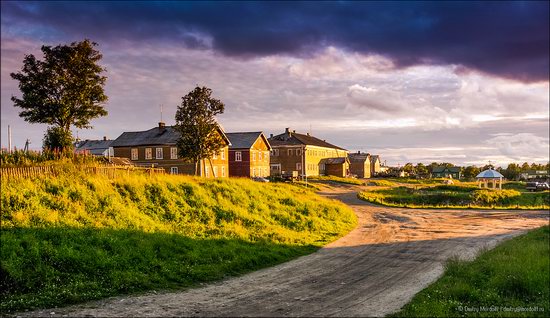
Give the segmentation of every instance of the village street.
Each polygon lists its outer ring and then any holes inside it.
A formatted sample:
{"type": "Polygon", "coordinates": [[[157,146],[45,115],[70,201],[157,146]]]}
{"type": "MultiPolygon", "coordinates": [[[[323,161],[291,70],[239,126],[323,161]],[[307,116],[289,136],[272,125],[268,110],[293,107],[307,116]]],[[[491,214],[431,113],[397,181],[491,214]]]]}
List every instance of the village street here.
{"type": "Polygon", "coordinates": [[[453,256],[471,258],[481,249],[494,246],[497,242],[519,234],[526,230],[548,224],[549,211],[416,210],[379,207],[368,204],[356,198],[356,193],[359,189],[355,186],[331,185],[323,188],[322,195],[340,200],[351,206],[358,216],[359,224],[352,232],[315,253],[277,266],[201,287],[173,293],[149,293],[145,295],[129,297],[117,297],[70,307],[17,314],[24,316],[155,316],[383,316],[398,310],[409,301],[411,297],[436,279],[443,271],[443,262],[453,256]]]}

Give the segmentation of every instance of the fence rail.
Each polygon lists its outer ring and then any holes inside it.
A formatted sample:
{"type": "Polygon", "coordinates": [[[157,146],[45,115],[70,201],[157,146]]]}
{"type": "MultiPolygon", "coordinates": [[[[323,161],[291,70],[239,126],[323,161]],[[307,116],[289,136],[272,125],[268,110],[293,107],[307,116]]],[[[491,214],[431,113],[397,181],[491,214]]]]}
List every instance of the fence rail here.
{"type": "MultiPolygon", "coordinates": [[[[27,167],[6,167],[0,168],[0,174],[3,180],[10,179],[41,177],[51,175],[55,176],[67,171],[66,167],[60,166],[31,166],[27,167]]],[[[104,175],[113,178],[118,176],[127,175],[134,172],[144,172],[150,175],[165,174],[165,170],[161,168],[153,168],[129,166],[105,165],[101,165],[97,166],[77,166],[79,170],[91,174],[95,174],[104,175]]]]}

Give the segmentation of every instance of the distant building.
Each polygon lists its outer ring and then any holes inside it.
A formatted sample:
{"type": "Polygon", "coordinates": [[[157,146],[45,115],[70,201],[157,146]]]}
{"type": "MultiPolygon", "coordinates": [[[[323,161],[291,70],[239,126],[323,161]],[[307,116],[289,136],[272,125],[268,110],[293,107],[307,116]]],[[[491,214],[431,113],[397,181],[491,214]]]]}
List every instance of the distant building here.
{"type": "Polygon", "coordinates": [[[75,152],[81,154],[90,154],[96,156],[112,157],[113,155],[112,148],[111,150],[110,146],[113,141],[103,137],[103,140],[87,140],[79,141],[75,143],[75,152]]]}
{"type": "Polygon", "coordinates": [[[534,181],[542,181],[540,182],[548,181],[550,178],[550,174],[548,170],[528,170],[528,171],[520,173],[519,178],[521,179],[519,180],[534,181]]]}
{"type": "MultiPolygon", "coordinates": [[[[145,131],[129,132],[124,132],[110,144],[113,149],[114,156],[119,157],[128,158],[134,165],[140,166],[164,168],[167,173],[176,174],[184,174],[195,175],[195,163],[185,161],[179,157],[178,150],[176,143],[180,136],[178,132],[171,126],[166,126],[161,121],[157,127],[145,131]]],[[[209,160],[202,160],[198,163],[199,167],[199,175],[205,177],[229,177],[228,158],[228,149],[230,142],[222,128],[218,125],[217,132],[225,142],[225,146],[209,160]]]]}
{"type": "Polygon", "coordinates": [[[382,167],[380,157],[379,155],[373,155],[370,157],[371,163],[370,161],[371,176],[376,176],[382,172],[382,167]]]}
{"type": "Polygon", "coordinates": [[[349,174],[350,170],[350,160],[346,157],[339,157],[335,158],[324,158],[320,160],[319,164],[325,167],[325,174],[330,176],[345,177],[349,174]]]}
{"type": "Polygon", "coordinates": [[[362,153],[359,151],[356,153],[350,153],[348,156],[350,164],[350,170],[351,174],[355,175],[359,178],[371,178],[371,158],[370,154],[366,153],[362,153]]]}
{"type": "Polygon", "coordinates": [[[234,133],[226,133],[231,143],[229,147],[229,175],[239,177],[270,177],[270,153],[271,147],[263,132],[236,132],[234,133]]]}
{"type": "Polygon", "coordinates": [[[435,166],[437,167],[433,167],[431,174],[432,179],[433,178],[448,178],[450,177],[454,179],[460,179],[462,178],[461,169],[460,167],[453,167],[439,166],[435,166]]]}
{"type": "MultiPolygon", "coordinates": [[[[268,140],[272,148],[271,155],[271,175],[278,175],[291,172],[296,171],[301,175],[311,176],[328,175],[332,170],[327,170],[326,161],[321,162],[323,159],[334,158],[347,158],[348,150],[342,148],[310,135],[297,133],[289,128],[286,128],[284,133],[274,136],[272,134],[268,140]]],[[[345,166],[347,164],[343,163],[341,165],[345,166]]],[[[347,176],[349,171],[345,171],[347,176]]]]}

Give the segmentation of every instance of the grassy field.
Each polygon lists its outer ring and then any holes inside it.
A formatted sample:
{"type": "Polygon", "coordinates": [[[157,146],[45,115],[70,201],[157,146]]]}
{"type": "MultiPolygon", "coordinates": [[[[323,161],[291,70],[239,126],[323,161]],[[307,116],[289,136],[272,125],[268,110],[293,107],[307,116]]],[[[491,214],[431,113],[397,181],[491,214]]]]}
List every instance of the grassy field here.
{"type": "Polygon", "coordinates": [[[353,178],[348,178],[333,176],[311,176],[307,178],[309,179],[308,180],[315,182],[316,181],[328,181],[347,184],[358,185],[364,185],[366,181],[353,178]]]}
{"type": "Polygon", "coordinates": [[[357,194],[359,198],[369,202],[389,206],[397,207],[420,208],[481,208],[510,209],[546,209],[550,207],[550,192],[526,192],[521,184],[513,183],[505,184],[503,190],[499,191],[487,189],[479,189],[470,183],[465,183],[453,185],[420,185],[406,186],[395,184],[394,182],[385,180],[378,180],[374,185],[379,187],[366,190],[357,194]]]}
{"type": "Polygon", "coordinates": [[[357,224],[353,211],[343,204],[320,197],[310,190],[303,187],[279,183],[265,184],[244,179],[210,180],[179,176],[148,176],[136,174],[111,180],[101,175],[84,175],[76,171],[60,176],[33,180],[25,179],[1,183],[1,241],[0,285],[1,297],[0,308],[2,312],[26,309],[57,306],[115,295],[162,289],[181,288],[273,265],[311,252],[346,233],[357,224]]]}
{"type": "Polygon", "coordinates": [[[472,262],[454,260],[448,263],[444,275],[437,281],[419,293],[399,312],[392,317],[463,317],[467,316],[484,317],[548,317],[550,294],[550,273],[549,248],[550,232],[549,227],[545,226],[503,243],[492,250],[483,253],[472,262]]]}

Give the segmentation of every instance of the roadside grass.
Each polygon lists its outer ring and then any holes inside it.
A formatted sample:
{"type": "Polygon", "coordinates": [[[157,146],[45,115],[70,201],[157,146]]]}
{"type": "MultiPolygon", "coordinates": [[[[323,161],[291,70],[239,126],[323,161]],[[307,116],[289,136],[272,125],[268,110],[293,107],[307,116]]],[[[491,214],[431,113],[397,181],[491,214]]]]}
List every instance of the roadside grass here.
{"type": "Polygon", "coordinates": [[[471,316],[482,317],[547,317],[550,309],[549,303],[550,297],[550,270],[549,249],[550,231],[548,225],[502,243],[492,250],[484,252],[472,261],[453,260],[447,263],[445,272],[441,278],[418,294],[400,311],[389,317],[467,317],[471,316]]]}
{"type": "Polygon", "coordinates": [[[86,175],[76,170],[56,177],[17,180],[1,183],[1,236],[0,287],[1,293],[0,308],[2,312],[57,306],[114,295],[163,289],[180,288],[273,265],[311,252],[353,229],[357,222],[353,211],[342,203],[321,197],[310,190],[295,185],[260,183],[244,179],[205,179],[170,175],[148,176],[137,174],[110,179],[101,175],[86,175]]]}
{"type": "Polygon", "coordinates": [[[521,192],[511,187],[500,191],[488,189],[481,189],[469,184],[459,184],[457,185],[443,185],[414,187],[393,185],[393,187],[379,189],[371,189],[358,193],[358,198],[372,203],[395,207],[420,208],[449,208],[462,209],[466,208],[483,209],[548,209],[550,206],[550,191],[534,193],[528,192],[521,192]]]}
{"type": "Polygon", "coordinates": [[[312,176],[308,177],[308,180],[317,181],[328,181],[346,184],[359,185],[364,185],[366,181],[353,178],[348,178],[333,176],[312,176]]]}

